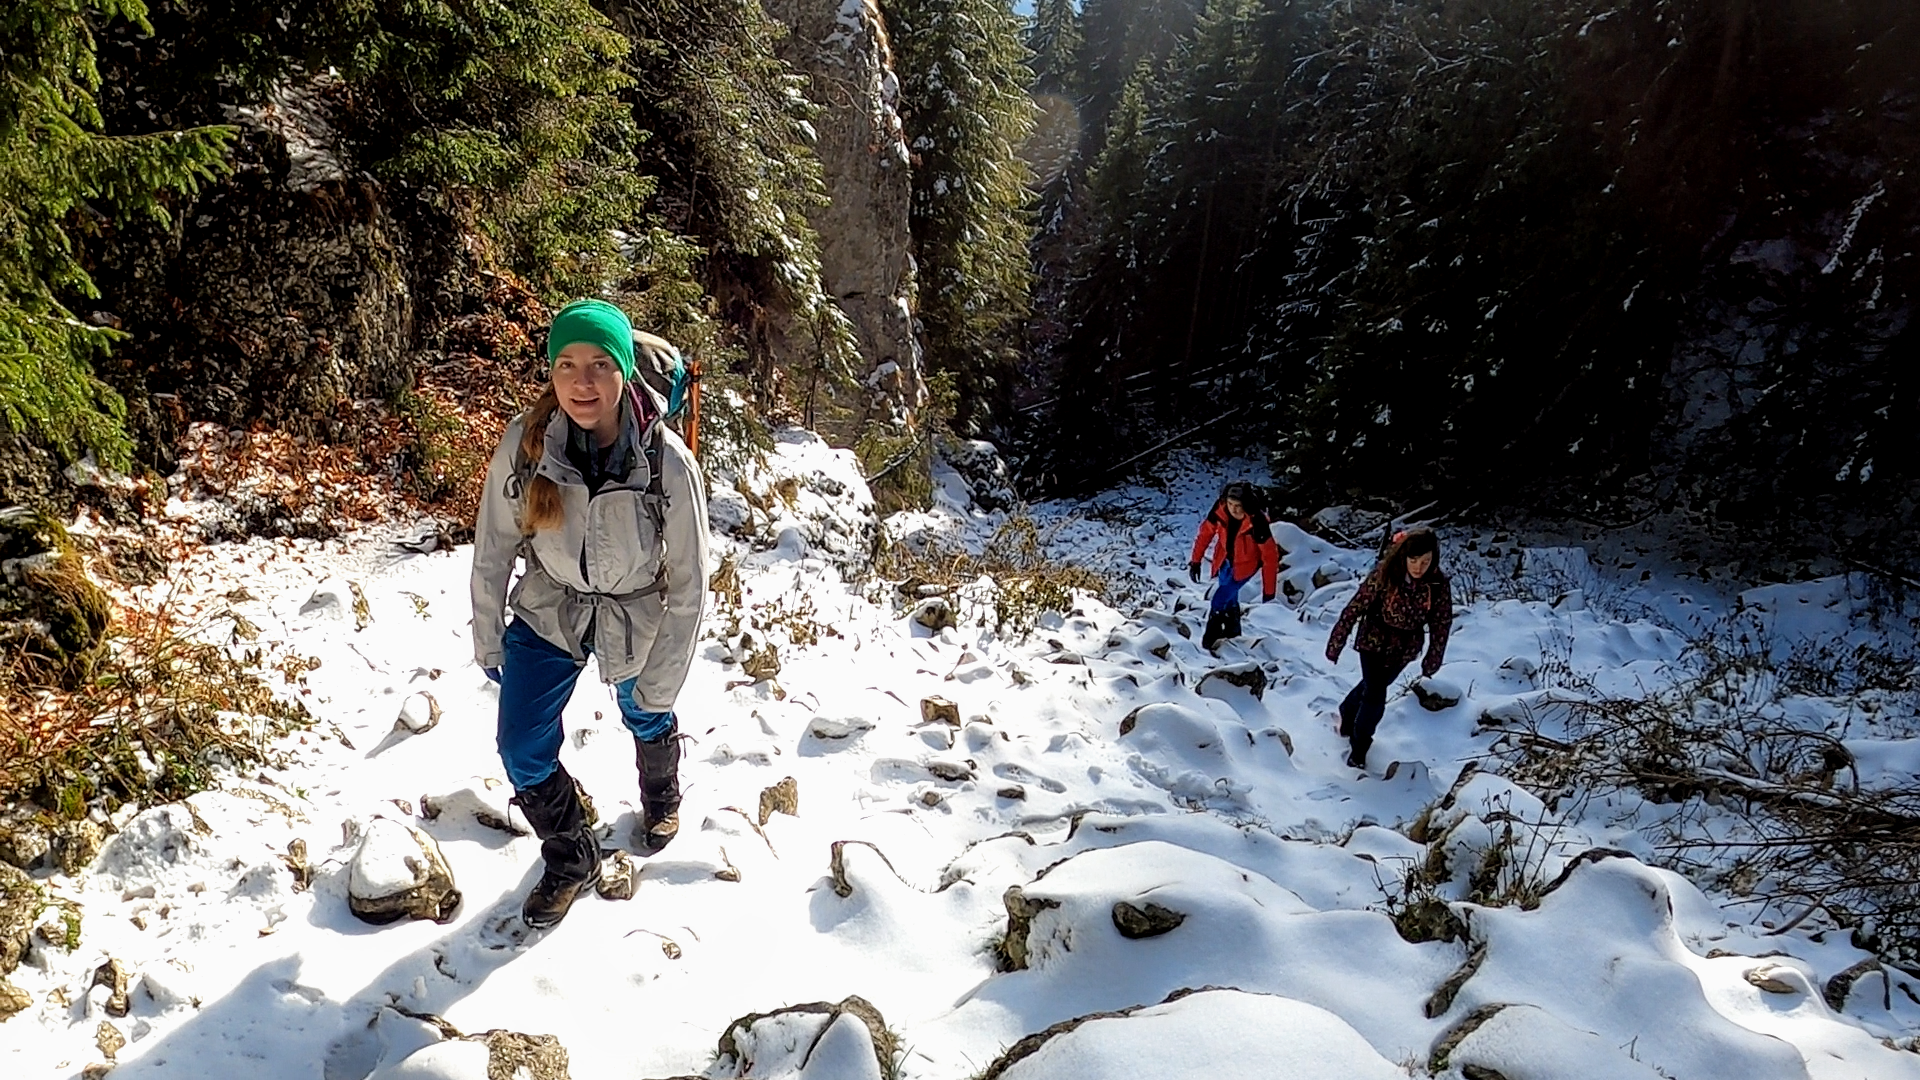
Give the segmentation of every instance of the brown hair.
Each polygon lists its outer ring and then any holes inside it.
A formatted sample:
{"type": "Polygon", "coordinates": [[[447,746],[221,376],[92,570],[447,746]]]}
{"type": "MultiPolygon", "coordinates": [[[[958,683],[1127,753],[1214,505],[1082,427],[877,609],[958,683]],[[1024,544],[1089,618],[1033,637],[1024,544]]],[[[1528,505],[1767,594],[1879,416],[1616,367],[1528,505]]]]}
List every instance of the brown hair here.
{"type": "MultiPolygon", "coordinates": [[[[522,533],[529,536],[544,529],[558,527],[564,518],[564,507],[557,484],[546,476],[533,472],[525,487],[520,523],[522,533]]],[[[536,401],[524,416],[521,450],[530,471],[537,467],[543,455],[547,427],[558,406],[557,395],[550,380],[536,401]]]]}
{"type": "Polygon", "coordinates": [[[1369,577],[1369,581],[1377,587],[1384,585],[1398,588],[1405,580],[1407,575],[1406,566],[1409,559],[1426,554],[1433,554],[1433,563],[1423,580],[1434,580],[1441,572],[1439,546],[1437,536],[1432,529],[1424,526],[1414,526],[1396,534],[1369,577]]]}

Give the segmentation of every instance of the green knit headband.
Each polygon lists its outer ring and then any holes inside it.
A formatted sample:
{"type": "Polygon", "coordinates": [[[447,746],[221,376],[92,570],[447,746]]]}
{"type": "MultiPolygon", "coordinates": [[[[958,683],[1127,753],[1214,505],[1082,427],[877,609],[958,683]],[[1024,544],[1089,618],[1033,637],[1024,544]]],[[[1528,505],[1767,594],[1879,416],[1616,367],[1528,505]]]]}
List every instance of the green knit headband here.
{"type": "Polygon", "coordinates": [[[631,381],[634,375],[635,367],[632,326],[626,314],[613,304],[597,299],[581,299],[568,304],[555,316],[548,335],[547,352],[550,366],[556,362],[562,350],[570,344],[585,343],[597,346],[614,359],[624,378],[631,381]]]}

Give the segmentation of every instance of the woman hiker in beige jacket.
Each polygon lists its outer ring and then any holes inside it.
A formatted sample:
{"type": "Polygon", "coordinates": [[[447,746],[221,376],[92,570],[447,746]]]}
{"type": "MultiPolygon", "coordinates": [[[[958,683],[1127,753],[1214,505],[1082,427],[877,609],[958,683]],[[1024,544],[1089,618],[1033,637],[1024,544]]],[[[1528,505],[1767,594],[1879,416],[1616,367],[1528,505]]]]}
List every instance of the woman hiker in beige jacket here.
{"type": "MultiPolygon", "coordinates": [[[[490,464],[476,528],[471,585],[475,660],[500,687],[497,743],[517,800],[542,843],[544,873],[523,904],[522,918],[529,927],[552,926],[600,875],[600,853],[572,778],[557,759],[563,739],[561,716],[589,653],[597,657],[601,678],[613,685],[623,719],[634,738],[643,812],[636,836],[643,852],[657,851],[677,833],[679,741],[674,706],[694,654],[710,570],[705,489],[694,456],[664,422],[665,403],[635,375],[635,336],[624,312],[602,300],[579,300],[554,318],[548,341],[551,382],[534,407],[510,424],[490,464]],[[510,596],[507,589],[518,557],[526,570],[510,596]]],[[[671,348],[647,335],[642,348],[671,348]]]]}

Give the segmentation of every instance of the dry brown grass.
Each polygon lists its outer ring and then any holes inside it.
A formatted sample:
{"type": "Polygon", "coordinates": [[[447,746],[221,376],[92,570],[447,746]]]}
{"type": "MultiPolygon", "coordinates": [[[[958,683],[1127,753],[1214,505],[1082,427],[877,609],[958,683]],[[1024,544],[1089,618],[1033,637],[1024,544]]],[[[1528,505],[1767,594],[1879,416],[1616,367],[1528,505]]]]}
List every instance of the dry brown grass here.
{"type": "Polygon", "coordinates": [[[1045,538],[1031,516],[1015,515],[1002,524],[977,554],[957,546],[934,543],[918,548],[897,542],[881,550],[874,561],[877,576],[895,582],[898,591],[907,596],[923,595],[929,585],[950,596],[984,576],[992,579],[991,616],[995,629],[1020,634],[1031,630],[1042,613],[1070,611],[1075,593],[1103,595],[1107,583],[1101,576],[1083,567],[1058,561],[1047,554],[1045,538]]]}
{"type": "MultiPolygon", "coordinates": [[[[32,667],[0,659],[0,804],[28,799],[62,817],[75,818],[96,807],[111,811],[127,801],[145,805],[176,800],[211,786],[217,768],[244,769],[268,762],[274,739],[308,722],[307,712],[297,699],[277,694],[264,675],[269,669],[262,649],[216,644],[212,624],[186,625],[164,604],[156,609],[115,607],[106,649],[85,680],[65,686],[30,683],[32,667]]],[[[279,664],[291,683],[304,674],[303,661],[279,664]]]]}

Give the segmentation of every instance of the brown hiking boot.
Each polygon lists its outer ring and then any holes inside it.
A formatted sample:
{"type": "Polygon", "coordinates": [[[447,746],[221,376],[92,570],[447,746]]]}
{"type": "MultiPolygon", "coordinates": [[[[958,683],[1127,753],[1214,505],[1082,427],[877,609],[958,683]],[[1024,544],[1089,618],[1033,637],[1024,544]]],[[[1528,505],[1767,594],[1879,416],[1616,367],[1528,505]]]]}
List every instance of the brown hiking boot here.
{"type": "Polygon", "coordinates": [[[586,881],[571,881],[555,873],[550,869],[544,872],[523,903],[522,920],[531,929],[544,929],[560,923],[579,896],[593,888],[600,876],[600,866],[596,860],[586,881]]]}
{"type": "Polygon", "coordinates": [[[662,849],[676,837],[679,828],[678,807],[656,815],[652,810],[645,811],[634,832],[634,842],[642,853],[651,855],[662,849]]]}

